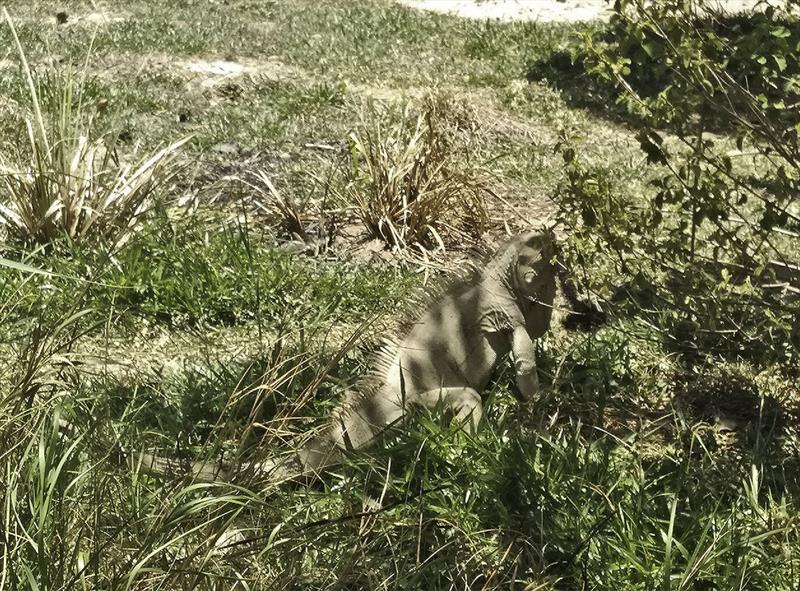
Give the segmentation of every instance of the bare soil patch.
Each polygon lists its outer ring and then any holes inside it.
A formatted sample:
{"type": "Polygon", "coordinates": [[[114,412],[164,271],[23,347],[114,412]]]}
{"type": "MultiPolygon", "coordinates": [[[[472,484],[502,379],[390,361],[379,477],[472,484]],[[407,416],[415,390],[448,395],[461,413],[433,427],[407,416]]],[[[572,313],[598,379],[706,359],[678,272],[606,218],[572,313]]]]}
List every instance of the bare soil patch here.
{"type": "Polygon", "coordinates": [[[67,10],[57,12],[52,15],[52,21],[61,26],[102,26],[122,22],[130,18],[130,14],[125,12],[105,10],[98,10],[86,13],[73,13],[67,10]]]}
{"type": "MultiPolygon", "coordinates": [[[[505,21],[576,22],[599,20],[607,20],[611,13],[611,3],[604,0],[397,0],[400,4],[427,11],[452,14],[456,16],[481,20],[486,19],[505,21]]],[[[734,12],[752,10],[757,4],[757,0],[714,0],[708,2],[709,6],[727,12],[734,12]]]]}
{"type": "Polygon", "coordinates": [[[286,64],[275,58],[269,58],[262,60],[233,61],[229,60],[199,60],[178,62],[178,66],[200,81],[202,87],[213,87],[221,82],[247,76],[257,76],[279,81],[296,80],[306,78],[307,74],[299,68],[286,64]]]}

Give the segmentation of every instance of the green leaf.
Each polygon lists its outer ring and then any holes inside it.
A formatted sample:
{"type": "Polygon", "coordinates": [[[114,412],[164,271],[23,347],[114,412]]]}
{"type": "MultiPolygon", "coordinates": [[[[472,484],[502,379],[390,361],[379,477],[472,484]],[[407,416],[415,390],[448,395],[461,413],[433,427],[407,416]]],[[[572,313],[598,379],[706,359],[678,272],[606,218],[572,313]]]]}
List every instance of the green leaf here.
{"type": "Polygon", "coordinates": [[[651,130],[642,130],[637,136],[641,149],[646,155],[648,163],[653,163],[666,164],[668,161],[667,152],[662,148],[663,139],[655,132],[651,130]]]}
{"type": "Polygon", "coordinates": [[[47,271],[21,263],[10,260],[0,257],[0,266],[3,266],[19,271],[32,274],[38,274],[46,276],[52,276],[53,274],[47,271]]]}
{"type": "Polygon", "coordinates": [[[770,35],[777,38],[785,38],[790,37],[791,33],[787,28],[783,26],[779,26],[771,31],[770,35]]]}
{"type": "Polygon", "coordinates": [[[582,207],[581,215],[583,223],[588,227],[592,227],[596,225],[597,221],[597,217],[596,213],[593,208],[589,206],[582,207]]]}
{"type": "Polygon", "coordinates": [[[654,58],[660,48],[661,47],[652,41],[648,40],[643,42],[642,43],[641,47],[650,58],[654,58]]]}

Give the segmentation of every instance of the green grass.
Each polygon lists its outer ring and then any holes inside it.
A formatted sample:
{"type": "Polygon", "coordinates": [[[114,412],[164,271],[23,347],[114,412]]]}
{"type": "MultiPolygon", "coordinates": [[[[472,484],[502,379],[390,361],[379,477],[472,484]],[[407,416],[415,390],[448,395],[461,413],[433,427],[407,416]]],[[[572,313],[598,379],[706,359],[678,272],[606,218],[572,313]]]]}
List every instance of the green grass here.
{"type": "MultiPolygon", "coordinates": [[[[326,262],[297,256],[276,247],[274,235],[237,224],[207,217],[173,225],[165,219],[154,220],[140,231],[136,240],[111,253],[76,247],[66,248],[58,255],[40,253],[25,259],[27,264],[58,275],[32,277],[15,269],[0,267],[0,290],[16,305],[17,313],[8,317],[22,318],[41,303],[43,292],[52,294],[47,306],[55,306],[55,313],[68,309],[78,291],[82,293],[82,304],[91,307],[93,317],[117,317],[123,326],[127,319],[147,319],[178,329],[241,325],[256,322],[277,326],[310,328],[332,322],[352,323],[396,306],[419,282],[409,272],[350,262],[326,262]]],[[[22,250],[14,247],[5,256],[18,259],[22,250]]]]}
{"type": "MultiPolygon", "coordinates": [[[[449,110],[442,123],[452,143],[492,179],[492,188],[535,223],[564,178],[559,140],[568,135],[615,189],[635,199],[652,175],[629,129],[592,111],[573,107],[549,84],[524,82],[527,66],[564,48],[581,26],[476,22],[419,13],[387,2],[309,1],[154,2],[137,0],[118,10],[122,20],[96,26],[77,19],[96,10],[91,2],[8,3],[35,73],[51,72],[49,60],[81,67],[92,44],[87,78],[80,95],[98,131],[122,131],[118,155],[126,160],[192,134],[180,157],[186,166],[126,243],[114,249],[59,241],[43,248],[0,237],[0,589],[625,589],[796,589],[800,583],[797,388],[791,369],[759,356],[733,357],[709,350],[700,362],[687,363],[656,329],[631,312],[590,333],[569,332],[556,323],[540,347],[543,393],[531,409],[518,406],[509,392],[514,372],[505,364],[487,392],[487,417],[480,433],[468,437],[438,416],[422,413],[378,447],[357,454],[325,482],[309,488],[278,487],[248,475],[210,485],[144,476],[135,466],[139,450],[151,447],[191,458],[268,457],[320,425],[345,388],[366,371],[367,352],[392,328],[393,316],[423,279],[412,262],[366,262],[345,230],[358,222],[352,210],[334,203],[324,185],[342,155],[302,147],[306,143],[342,144],[360,119],[367,98],[399,105],[436,89],[449,110]],[[319,256],[291,254],[281,221],[252,206],[224,177],[262,169],[285,197],[304,203],[303,222],[334,227],[334,242],[319,256]],[[238,61],[252,70],[223,81],[187,70],[188,61],[238,61]],[[323,375],[350,335],[379,315],[330,372],[323,375]],[[209,151],[215,143],[236,141],[243,150],[234,156],[209,151]],[[32,274],[2,261],[22,262],[46,273],[32,274]],[[52,15],[65,9],[71,22],[58,27],[52,15]]],[[[6,99],[0,119],[0,149],[11,151],[24,137],[25,87],[16,66],[0,68],[0,92],[6,99]]],[[[489,201],[491,235],[522,224],[499,201],[489,201]]],[[[450,244],[443,264],[455,266],[466,245],[450,244]]],[[[0,39],[10,46],[10,31],[3,26],[0,39]]]]}

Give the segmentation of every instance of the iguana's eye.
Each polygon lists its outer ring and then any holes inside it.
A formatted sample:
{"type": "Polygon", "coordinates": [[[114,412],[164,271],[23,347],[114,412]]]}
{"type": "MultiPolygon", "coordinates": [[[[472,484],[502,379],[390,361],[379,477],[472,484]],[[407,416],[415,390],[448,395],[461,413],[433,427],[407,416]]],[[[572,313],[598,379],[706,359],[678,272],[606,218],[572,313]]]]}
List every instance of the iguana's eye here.
{"type": "Polygon", "coordinates": [[[538,250],[530,249],[526,249],[517,255],[517,264],[521,266],[533,266],[542,259],[542,253],[538,250]]]}

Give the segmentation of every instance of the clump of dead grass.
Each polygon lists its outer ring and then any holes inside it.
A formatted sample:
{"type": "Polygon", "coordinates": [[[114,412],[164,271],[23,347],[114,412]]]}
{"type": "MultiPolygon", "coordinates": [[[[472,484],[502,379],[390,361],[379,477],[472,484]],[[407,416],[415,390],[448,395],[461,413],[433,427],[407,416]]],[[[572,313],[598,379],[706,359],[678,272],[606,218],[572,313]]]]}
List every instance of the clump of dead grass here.
{"type": "Polygon", "coordinates": [[[259,169],[250,172],[242,177],[236,177],[232,179],[241,183],[255,194],[253,202],[258,209],[272,218],[278,219],[286,234],[298,240],[309,242],[310,238],[304,216],[308,207],[308,201],[300,202],[278,191],[266,171],[259,169]]]}
{"type": "Polygon", "coordinates": [[[446,235],[481,234],[488,218],[484,197],[488,189],[487,177],[469,163],[466,155],[458,149],[452,120],[448,117],[449,101],[440,97],[428,96],[419,105],[409,101],[398,110],[367,100],[358,125],[349,135],[349,148],[335,192],[346,207],[352,207],[370,235],[398,248],[414,247],[428,249],[437,245],[444,248],[446,235]]]}
{"type": "Polygon", "coordinates": [[[142,214],[147,210],[156,187],[168,181],[176,171],[174,156],[188,138],[180,140],[135,164],[122,164],[118,158],[113,134],[94,132],[91,117],[86,116],[80,92],[84,77],[77,81],[71,72],[50,73],[35,80],[8,14],[4,9],[4,15],[14,38],[27,85],[30,115],[25,121],[28,143],[20,147],[14,157],[0,156],[0,185],[4,189],[5,199],[0,204],[0,221],[10,234],[27,241],[49,243],[64,236],[73,241],[105,240],[120,241],[127,237],[142,214]]]}

